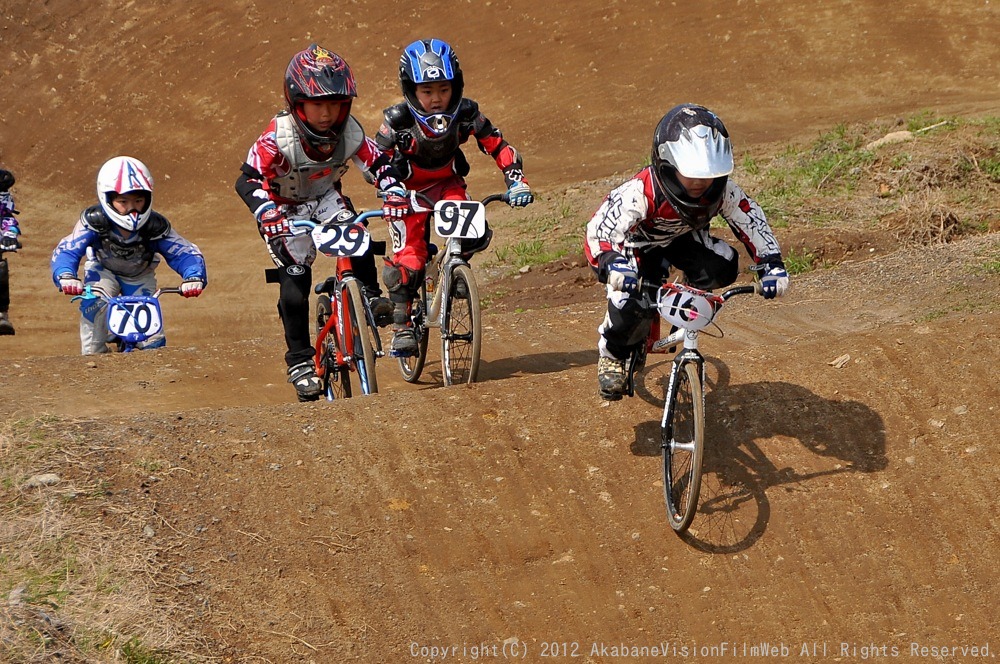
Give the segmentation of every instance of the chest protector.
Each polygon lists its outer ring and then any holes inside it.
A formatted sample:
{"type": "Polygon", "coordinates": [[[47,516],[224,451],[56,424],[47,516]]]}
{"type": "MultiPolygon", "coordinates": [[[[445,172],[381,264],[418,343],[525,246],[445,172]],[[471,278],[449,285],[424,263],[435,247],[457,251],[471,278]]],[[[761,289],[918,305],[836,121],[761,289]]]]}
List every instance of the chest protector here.
{"type": "Polygon", "coordinates": [[[282,198],[302,203],[320,198],[329,192],[348,170],[350,160],[360,148],[364,140],[364,132],[360,124],[351,115],[346,124],[342,137],[333,151],[327,159],[320,161],[313,160],[306,154],[292,119],[286,111],[276,116],[276,128],[275,135],[278,148],[291,165],[289,173],[269,181],[272,191],[282,198]]]}
{"type": "Polygon", "coordinates": [[[169,222],[161,215],[154,211],[144,225],[128,238],[123,237],[99,206],[95,205],[84,211],[81,219],[84,225],[97,233],[100,238],[100,246],[95,248],[98,261],[106,268],[116,274],[128,277],[134,277],[140,274],[153,264],[158,262],[152,245],[157,241],[167,236],[171,229],[169,222]]]}

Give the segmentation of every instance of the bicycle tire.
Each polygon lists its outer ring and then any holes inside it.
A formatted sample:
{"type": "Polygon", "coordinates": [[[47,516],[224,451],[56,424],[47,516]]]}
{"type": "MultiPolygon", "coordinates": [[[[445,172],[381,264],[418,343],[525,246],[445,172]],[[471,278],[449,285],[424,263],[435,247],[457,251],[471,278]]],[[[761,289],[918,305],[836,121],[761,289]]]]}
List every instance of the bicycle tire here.
{"type": "Polygon", "coordinates": [[[407,383],[417,383],[426,362],[429,335],[427,323],[426,286],[421,284],[417,298],[414,302],[411,316],[415,333],[418,340],[418,351],[417,355],[397,358],[402,376],[407,383]]]}
{"type": "Polygon", "coordinates": [[[700,374],[696,362],[683,362],[672,374],[666,399],[661,429],[664,493],[668,517],[671,526],[678,534],[686,531],[692,522],[698,506],[704,448],[704,401],[700,374]]]}
{"type": "Polygon", "coordinates": [[[347,318],[344,322],[343,333],[351,339],[344,339],[344,347],[349,349],[353,360],[353,366],[362,394],[374,394],[378,392],[374,347],[365,307],[365,302],[359,282],[354,279],[349,279],[342,285],[341,296],[344,300],[344,311],[347,318]]]}
{"type": "Polygon", "coordinates": [[[480,304],[477,284],[470,266],[463,264],[455,265],[451,275],[449,292],[444,303],[445,308],[442,318],[441,330],[442,336],[442,375],[445,386],[475,382],[479,370],[482,336],[482,328],[480,304]]]}
{"type": "MultiPolygon", "coordinates": [[[[322,375],[323,390],[327,400],[350,398],[352,393],[348,366],[340,367],[336,364],[337,348],[337,335],[335,329],[331,329],[318,349],[317,366],[321,369],[322,375]]],[[[322,293],[317,297],[316,314],[317,338],[326,325],[332,315],[332,302],[328,293],[322,293]]]]}

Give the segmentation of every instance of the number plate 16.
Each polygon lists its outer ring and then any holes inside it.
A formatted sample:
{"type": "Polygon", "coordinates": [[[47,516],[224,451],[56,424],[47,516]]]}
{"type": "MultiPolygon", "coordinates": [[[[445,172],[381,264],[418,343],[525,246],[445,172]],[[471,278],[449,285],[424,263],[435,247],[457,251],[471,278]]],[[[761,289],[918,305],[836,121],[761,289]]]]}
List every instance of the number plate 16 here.
{"type": "Polygon", "coordinates": [[[434,209],[435,232],[443,238],[468,238],[473,239],[483,237],[486,231],[485,205],[477,201],[440,200],[436,203],[434,209]]]}

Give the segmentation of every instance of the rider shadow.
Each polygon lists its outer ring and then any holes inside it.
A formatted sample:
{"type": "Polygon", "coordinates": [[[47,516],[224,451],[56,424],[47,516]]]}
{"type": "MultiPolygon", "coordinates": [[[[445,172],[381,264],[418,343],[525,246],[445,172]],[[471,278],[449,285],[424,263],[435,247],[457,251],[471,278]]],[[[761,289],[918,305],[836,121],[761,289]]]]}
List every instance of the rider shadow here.
{"type": "MultiPolygon", "coordinates": [[[[765,533],[771,511],[766,491],[772,487],[800,484],[819,477],[845,473],[874,473],[885,469],[888,464],[883,420],[876,412],[860,402],[825,399],[798,385],[781,382],[764,382],[730,386],[728,367],[715,357],[708,360],[709,389],[706,395],[706,443],[699,507],[692,529],[682,535],[682,539],[697,549],[711,553],[730,553],[746,550],[765,533]],[[774,437],[793,438],[816,456],[830,459],[829,468],[810,472],[799,472],[790,467],[780,467],[770,460],[758,441],[774,437]]],[[[660,423],[658,419],[636,425],[632,453],[641,456],[660,456],[660,423]]]]}
{"type": "Polygon", "coordinates": [[[487,362],[481,359],[477,382],[506,379],[520,375],[536,375],[561,372],[570,369],[597,364],[597,354],[593,349],[583,351],[544,353],[511,357],[487,362]]]}

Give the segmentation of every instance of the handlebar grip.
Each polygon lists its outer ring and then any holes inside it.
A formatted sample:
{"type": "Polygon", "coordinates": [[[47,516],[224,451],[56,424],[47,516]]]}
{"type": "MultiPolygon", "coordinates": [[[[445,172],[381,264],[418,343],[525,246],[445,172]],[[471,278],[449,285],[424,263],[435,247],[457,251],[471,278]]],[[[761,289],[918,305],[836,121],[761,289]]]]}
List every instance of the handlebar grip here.
{"type": "Polygon", "coordinates": [[[493,194],[486,197],[481,201],[484,205],[488,205],[493,202],[502,201],[507,202],[507,193],[502,194],[493,194]]]}
{"type": "Polygon", "coordinates": [[[726,290],[720,296],[724,301],[736,295],[745,294],[761,294],[761,286],[759,282],[755,282],[754,284],[750,285],[737,286],[726,290]]]}

